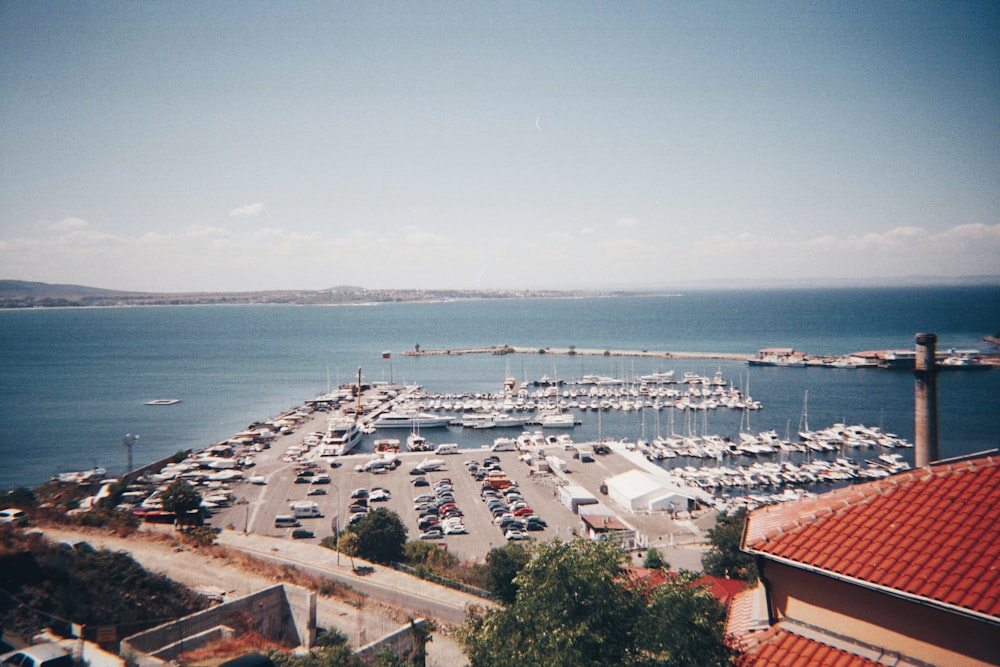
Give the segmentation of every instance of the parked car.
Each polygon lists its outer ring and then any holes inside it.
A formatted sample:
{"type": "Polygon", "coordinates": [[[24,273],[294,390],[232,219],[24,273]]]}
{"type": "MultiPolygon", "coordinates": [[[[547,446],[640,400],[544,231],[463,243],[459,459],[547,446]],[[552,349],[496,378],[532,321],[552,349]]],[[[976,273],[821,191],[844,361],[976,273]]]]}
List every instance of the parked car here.
{"type": "Polygon", "coordinates": [[[326,489],[320,488],[315,488],[309,490],[306,495],[311,496],[326,495],[327,493],[326,489]]]}
{"type": "Polygon", "coordinates": [[[0,510],[0,524],[11,524],[17,526],[25,526],[28,522],[27,515],[23,510],[16,508],[9,508],[0,510]]]}
{"type": "Polygon", "coordinates": [[[421,533],[419,536],[420,539],[440,539],[444,536],[441,530],[433,528],[421,533]]]}
{"type": "Polygon", "coordinates": [[[528,539],[528,535],[520,530],[508,530],[505,535],[506,539],[510,541],[517,540],[524,540],[528,539]]]}
{"type": "Polygon", "coordinates": [[[410,482],[416,487],[422,487],[430,485],[429,481],[424,477],[417,477],[410,482]]]}
{"type": "Polygon", "coordinates": [[[314,532],[308,529],[302,528],[297,528],[292,531],[291,537],[294,539],[306,539],[315,537],[314,532]]]}
{"type": "Polygon", "coordinates": [[[0,656],[0,664],[11,667],[73,667],[74,663],[70,653],[56,644],[44,642],[9,653],[0,656]]]}

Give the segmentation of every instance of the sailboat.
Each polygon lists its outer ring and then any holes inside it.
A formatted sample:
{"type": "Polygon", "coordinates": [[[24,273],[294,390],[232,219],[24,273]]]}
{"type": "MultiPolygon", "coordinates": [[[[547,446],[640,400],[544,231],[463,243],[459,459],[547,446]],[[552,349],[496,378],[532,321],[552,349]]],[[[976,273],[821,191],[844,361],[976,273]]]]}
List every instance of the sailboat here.
{"type": "Polygon", "coordinates": [[[801,439],[807,441],[812,440],[816,437],[816,433],[810,430],[809,431],[808,418],[808,390],[805,390],[804,395],[802,412],[800,418],[798,434],[801,439]]]}
{"type": "Polygon", "coordinates": [[[433,448],[424,436],[420,435],[419,429],[419,425],[415,422],[410,434],[407,436],[406,447],[408,451],[429,451],[433,448]]]}

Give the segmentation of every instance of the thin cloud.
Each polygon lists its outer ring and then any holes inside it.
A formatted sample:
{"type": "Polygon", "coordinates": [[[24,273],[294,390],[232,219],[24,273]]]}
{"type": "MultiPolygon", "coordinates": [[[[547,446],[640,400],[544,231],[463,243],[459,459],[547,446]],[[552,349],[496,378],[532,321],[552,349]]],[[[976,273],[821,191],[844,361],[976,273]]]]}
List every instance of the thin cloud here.
{"type": "Polygon", "coordinates": [[[257,202],[255,203],[239,207],[232,209],[229,213],[230,217],[259,217],[265,213],[265,207],[263,202],[257,202]]]}
{"type": "Polygon", "coordinates": [[[90,224],[85,220],[74,217],[68,217],[60,221],[49,224],[47,227],[50,230],[58,232],[64,232],[75,231],[87,228],[90,224]]]}
{"type": "Polygon", "coordinates": [[[637,226],[639,224],[637,219],[628,217],[623,217],[615,221],[614,226],[621,228],[629,228],[637,226]]]}

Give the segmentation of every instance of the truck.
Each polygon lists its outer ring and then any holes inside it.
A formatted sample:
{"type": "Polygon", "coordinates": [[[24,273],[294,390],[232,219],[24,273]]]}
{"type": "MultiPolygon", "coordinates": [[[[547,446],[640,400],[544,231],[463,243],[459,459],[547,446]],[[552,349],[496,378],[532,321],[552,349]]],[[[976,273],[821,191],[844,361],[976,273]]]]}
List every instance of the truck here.
{"type": "Polygon", "coordinates": [[[289,504],[295,518],[305,518],[322,517],[323,515],[316,502],[308,501],[296,501],[289,504]]]}
{"type": "Polygon", "coordinates": [[[497,489],[503,489],[513,485],[505,473],[501,472],[491,471],[485,476],[484,483],[497,489]]]}

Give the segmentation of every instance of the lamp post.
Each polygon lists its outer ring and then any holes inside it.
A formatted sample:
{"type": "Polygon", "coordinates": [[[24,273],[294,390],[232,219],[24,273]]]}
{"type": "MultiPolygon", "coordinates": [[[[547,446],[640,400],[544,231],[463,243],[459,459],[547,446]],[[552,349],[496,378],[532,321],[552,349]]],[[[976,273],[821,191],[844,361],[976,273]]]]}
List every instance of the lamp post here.
{"type": "Polygon", "coordinates": [[[332,525],[334,531],[335,543],[335,548],[337,555],[337,565],[340,566],[339,536],[340,530],[339,531],[341,495],[339,487],[336,483],[331,483],[336,493],[336,512],[332,525]]]}
{"type": "Polygon", "coordinates": [[[130,474],[133,469],[133,456],[132,449],[139,439],[140,436],[129,433],[124,438],[123,443],[127,450],[127,467],[126,474],[130,474]]]}

